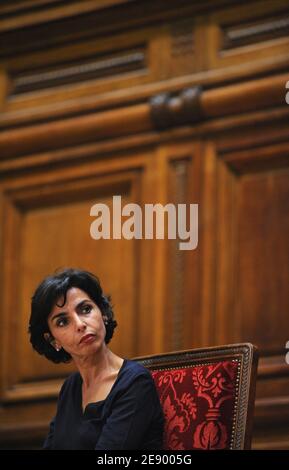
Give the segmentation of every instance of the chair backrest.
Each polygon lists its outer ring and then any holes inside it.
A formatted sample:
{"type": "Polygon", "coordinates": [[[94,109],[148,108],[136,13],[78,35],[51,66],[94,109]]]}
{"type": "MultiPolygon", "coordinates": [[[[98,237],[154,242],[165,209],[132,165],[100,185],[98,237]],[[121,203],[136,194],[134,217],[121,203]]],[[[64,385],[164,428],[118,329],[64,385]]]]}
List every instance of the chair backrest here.
{"type": "Polygon", "coordinates": [[[249,343],[242,343],[217,347],[180,351],[157,355],[134,358],[149,369],[155,382],[163,409],[165,418],[164,448],[169,450],[216,449],[249,449],[251,445],[252,427],[254,408],[257,366],[258,360],[257,348],[249,343]]]}

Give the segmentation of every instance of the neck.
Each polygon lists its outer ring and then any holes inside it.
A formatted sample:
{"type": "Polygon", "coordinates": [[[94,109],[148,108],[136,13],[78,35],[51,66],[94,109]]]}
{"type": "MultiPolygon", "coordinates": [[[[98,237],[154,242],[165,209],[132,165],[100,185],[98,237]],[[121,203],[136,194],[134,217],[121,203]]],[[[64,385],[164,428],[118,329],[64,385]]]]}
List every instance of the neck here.
{"type": "Polygon", "coordinates": [[[96,354],[90,356],[78,358],[74,358],[74,361],[81,375],[84,387],[87,388],[93,383],[97,381],[112,372],[119,369],[122,361],[122,359],[117,356],[113,353],[110,350],[106,345],[103,345],[103,349],[96,354]]]}

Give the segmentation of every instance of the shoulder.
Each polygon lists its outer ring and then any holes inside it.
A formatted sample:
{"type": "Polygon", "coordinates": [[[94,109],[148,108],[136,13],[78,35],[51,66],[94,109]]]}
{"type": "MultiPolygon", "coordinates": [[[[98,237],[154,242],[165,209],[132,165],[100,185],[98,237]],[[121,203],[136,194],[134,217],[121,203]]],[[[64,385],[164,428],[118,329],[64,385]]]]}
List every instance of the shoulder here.
{"type": "Polygon", "coordinates": [[[126,374],[132,377],[140,377],[138,376],[151,378],[151,374],[148,369],[136,361],[127,359],[125,359],[125,363],[123,369],[126,374]]]}
{"type": "Polygon", "coordinates": [[[147,384],[151,386],[154,382],[149,370],[137,362],[133,360],[126,359],[122,367],[118,377],[118,384],[122,389],[123,385],[125,387],[135,384],[135,386],[139,386],[147,384]]]}
{"type": "Polygon", "coordinates": [[[121,369],[121,370],[110,395],[111,400],[123,398],[126,400],[131,400],[131,403],[136,404],[140,402],[143,404],[145,402],[151,406],[158,403],[158,397],[157,392],[153,378],[149,370],[139,363],[133,360],[125,360],[125,363],[121,369]]]}
{"type": "Polygon", "coordinates": [[[70,374],[64,381],[61,387],[59,395],[59,398],[61,398],[64,394],[69,393],[74,393],[79,386],[80,380],[80,376],[79,372],[75,372],[71,374],[70,374]]]}

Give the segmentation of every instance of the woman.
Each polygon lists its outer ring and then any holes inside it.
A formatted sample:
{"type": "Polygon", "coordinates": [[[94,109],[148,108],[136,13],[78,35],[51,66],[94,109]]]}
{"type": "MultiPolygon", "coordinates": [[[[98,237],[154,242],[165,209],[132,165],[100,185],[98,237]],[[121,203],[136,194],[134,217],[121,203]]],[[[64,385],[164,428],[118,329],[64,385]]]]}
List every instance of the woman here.
{"type": "Polygon", "coordinates": [[[109,299],[103,293],[98,279],[89,272],[72,269],[66,269],[55,275],[45,278],[37,288],[32,298],[31,314],[29,328],[31,342],[34,349],[55,363],[66,362],[73,360],[78,370],[66,379],[59,394],[56,414],[50,425],[50,429],[44,444],[44,449],[84,449],[107,450],[134,449],[162,449],[163,416],[159,398],[149,371],[137,362],[122,358],[112,352],[107,346],[117,325],[109,299]]]}

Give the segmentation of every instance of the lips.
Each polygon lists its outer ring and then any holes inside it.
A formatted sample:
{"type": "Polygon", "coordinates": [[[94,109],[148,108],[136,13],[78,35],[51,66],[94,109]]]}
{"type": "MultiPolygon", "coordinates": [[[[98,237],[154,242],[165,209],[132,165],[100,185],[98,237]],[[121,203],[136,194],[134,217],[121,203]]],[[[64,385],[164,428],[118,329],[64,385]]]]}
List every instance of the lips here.
{"type": "Polygon", "coordinates": [[[86,343],[90,342],[91,341],[95,338],[95,335],[93,334],[88,334],[84,335],[81,339],[79,344],[86,343]]]}

